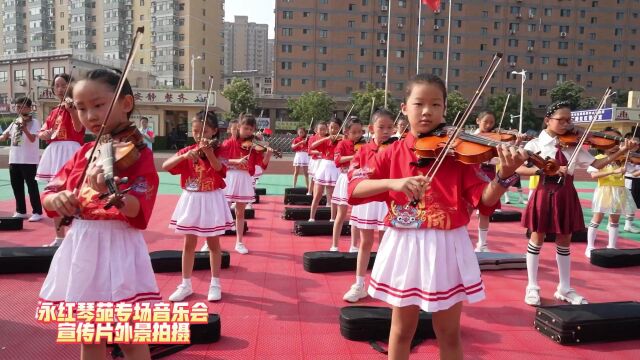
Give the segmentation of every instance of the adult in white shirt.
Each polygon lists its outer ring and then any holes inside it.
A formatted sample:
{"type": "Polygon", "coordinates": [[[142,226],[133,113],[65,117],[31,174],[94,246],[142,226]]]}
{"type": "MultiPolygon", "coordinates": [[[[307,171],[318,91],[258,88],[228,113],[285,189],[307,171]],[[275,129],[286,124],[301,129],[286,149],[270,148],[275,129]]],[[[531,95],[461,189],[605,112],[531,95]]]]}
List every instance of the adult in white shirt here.
{"type": "Polygon", "coordinates": [[[148,125],[148,118],[144,117],[143,116],[140,120],[140,125],[139,130],[143,137],[144,142],[150,150],[152,150],[153,144],[155,137],[155,135],[153,131],[148,125]]]}
{"type": "Polygon", "coordinates": [[[10,138],[11,142],[9,158],[9,165],[10,181],[16,201],[16,211],[12,217],[28,218],[30,222],[39,221],[43,218],[38,184],[35,178],[39,161],[39,143],[37,134],[41,127],[40,121],[34,118],[31,113],[32,101],[28,98],[24,97],[16,100],[15,102],[19,115],[15,121],[6,129],[0,137],[0,141],[5,141],[10,138]],[[32,210],[32,214],[29,218],[27,214],[24,187],[25,182],[27,186],[32,210]]]}

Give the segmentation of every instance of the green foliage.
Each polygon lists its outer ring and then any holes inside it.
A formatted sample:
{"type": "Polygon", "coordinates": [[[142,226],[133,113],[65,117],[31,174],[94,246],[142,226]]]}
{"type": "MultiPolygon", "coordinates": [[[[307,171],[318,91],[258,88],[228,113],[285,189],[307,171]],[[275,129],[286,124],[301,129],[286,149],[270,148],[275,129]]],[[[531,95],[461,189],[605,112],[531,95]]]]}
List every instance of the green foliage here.
{"type": "MultiPolygon", "coordinates": [[[[363,123],[367,123],[370,119],[373,98],[375,100],[374,109],[380,108],[384,108],[384,98],[385,94],[384,89],[376,89],[372,84],[368,84],[366,90],[362,92],[352,92],[352,103],[354,107],[352,114],[357,116],[363,123]]],[[[387,107],[392,113],[397,114],[399,110],[399,105],[388,93],[387,100],[387,107]]]]}
{"type": "Polygon", "coordinates": [[[299,126],[303,126],[308,128],[312,118],[316,123],[320,121],[327,121],[331,119],[335,105],[334,100],[324,92],[316,91],[311,91],[301,95],[299,98],[288,100],[289,116],[292,121],[297,121],[299,126]]]}
{"type": "MultiPolygon", "coordinates": [[[[447,124],[452,124],[458,112],[460,112],[460,117],[462,114],[467,107],[469,103],[463,96],[460,92],[456,91],[450,91],[447,96],[447,106],[445,118],[447,124]]],[[[472,121],[470,118],[468,121],[472,121]]]]}
{"type": "MultiPolygon", "coordinates": [[[[502,125],[502,129],[518,129],[519,125],[519,118],[514,118],[512,124],[510,115],[519,116],[520,108],[520,94],[515,94],[510,97],[504,117],[502,125]]],[[[533,106],[531,102],[526,99],[523,105],[523,132],[527,132],[529,130],[533,130],[537,131],[541,129],[542,120],[536,117],[533,111],[533,106]]],[[[496,114],[496,128],[499,124],[499,123],[507,96],[506,93],[492,95],[487,101],[486,108],[496,114]]]]}
{"type": "MultiPolygon", "coordinates": [[[[618,107],[626,107],[628,103],[628,95],[629,91],[628,90],[620,89],[621,90],[616,90],[616,94],[615,94],[612,102],[616,103],[618,107]]],[[[597,101],[596,100],[596,105],[593,106],[594,109],[597,105],[597,101]]]]}
{"type": "MultiPolygon", "coordinates": [[[[581,100],[580,104],[579,109],[593,109],[597,108],[598,104],[598,100],[592,97],[586,97],[581,100]]],[[[626,106],[626,103],[623,105],[626,106]]]]}
{"type": "Polygon", "coordinates": [[[222,95],[230,101],[231,105],[231,111],[225,114],[225,119],[233,119],[238,117],[241,113],[246,112],[253,113],[257,106],[257,100],[250,83],[243,79],[238,78],[234,78],[231,83],[224,87],[222,95]]]}
{"type": "Polygon", "coordinates": [[[559,84],[550,91],[550,97],[552,102],[563,101],[568,101],[571,105],[571,109],[581,109],[580,104],[581,106],[582,95],[584,91],[584,88],[572,81],[566,81],[559,84]]]}

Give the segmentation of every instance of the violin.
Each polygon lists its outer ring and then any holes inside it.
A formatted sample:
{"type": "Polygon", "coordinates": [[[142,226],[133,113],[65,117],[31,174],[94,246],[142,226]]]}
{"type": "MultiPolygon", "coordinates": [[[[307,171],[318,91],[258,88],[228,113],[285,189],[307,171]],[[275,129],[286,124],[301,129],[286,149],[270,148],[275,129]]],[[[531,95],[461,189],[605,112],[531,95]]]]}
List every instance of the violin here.
{"type": "MultiPolygon", "coordinates": [[[[453,150],[452,154],[456,160],[466,164],[478,164],[489,161],[498,155],[496,147],[500,145],[507,144],[500,140],[500,135],[489,133],[480,136],[464,133],[460,133],[453,145],[453,150]]],[[[440,127],[429,134],[419,137],[414,146],[416,155],[419,159],[428,158],[436,158],[443,149],[449,138],[448,130],[444,127],[440,127]]],[[[527,151],[529,158],[529,163],[536,166],[549,176],[557,173],[559,166],[555,160],[548,157],[544,158],[533,152],[527,151]]]]}
{"type": "Polygon", "coordinates": [[[220,143],[219,143],[218,139],[213,138],[211,139],[206,139],[207,143],[205,146],[202,146],[198,148],[198,154],[200,158],[205,159],[206,159],[206,155],[204,151],[204,149],[206,149],[210,148],[215,151],[216,150],[220,147],[220,143]]]}
{"type": "Polygon", "coordinates": [[[359,140],[354,143],[354,149],[357,153],[360,150],[362,146],[366,144],[364,137],[361,137],[359,140]]]}
{"type": "Polygon", "coordinates": [[[252,149],[257,152],[262,153],[268,150],[272,151],[275,158],[282,158],[282,153],[276,149],[270,148],[268,142],[256,140],[254,136],[252,136],[243,140],[240,147],[244,150],[250,151],[252,149]]]}
{"type": "Polygon", "coordinates": [[[338,142],[344,140],[345,136],[341,134],[336,134],[338,135],[330,135],[326,137],[329,138],[332,144],[334,145],[338,142]]]}
{"type": "MultiPolygon", "coordinates": [[[[624,142],[625,138],[620,136],[609,134],[604,132],[590,131],[585,142],[595,149],[606,150],[611,148],[622,142],[624,142]]],[[[575,146],[579,143],[581,134],[576,128],[575,128],[562,135],[558,135],[558,139],[561,145],[566,147],[575,146]]]]}
{"type": "MultiPolygon", "coordinates": [[[[505,142],[509,142],[517,140],[519,134],[522,137],[523,141],[529,141],[533,138],[531,136],[524,134],[520,134],[515,130],[508,130],[496,128],[489,133],[494,134],[496,134],[500,135],[500,141],[505,142]]],[[[482,136],[486,133],[481,133],[478,135],[482,136]]]]}
{"type": "Polygon", "coordinates": [[[396,137],[391,137],[381,143],[378,147],[379,150],[384,150],[391,145],[400,139],[396,137]]]}

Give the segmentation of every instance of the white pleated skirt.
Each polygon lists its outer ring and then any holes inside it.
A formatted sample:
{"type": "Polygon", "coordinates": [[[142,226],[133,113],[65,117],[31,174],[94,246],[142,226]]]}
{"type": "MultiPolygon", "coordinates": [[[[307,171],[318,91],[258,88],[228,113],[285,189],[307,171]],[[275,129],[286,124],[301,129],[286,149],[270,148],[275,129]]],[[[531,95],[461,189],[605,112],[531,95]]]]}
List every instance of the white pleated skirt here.
{"type": "Polygon", "coordinates": [[[226,230],[230,230],[234,224],[234,222],[226,199],[223,190],[219,190],[203,192],[194,192],[183,190],[170,221],[169,227],[175,230],[176,233],[183,234],[190,234],[202,237],[209,237],[223,235],[226,230]]]}
{"type": "Polygon", "coordinates": [[[406,229],[388,228],[380,244],[372,272],[368,293],[373,297],[386,302],[393,306],[401,307],[415,305],[428,312],[435,312],[448,309],[457,303],[465,300],[471,303],[477,302],[485,298],[484,286],[481,279],[479,265],[465,226],[451,230],[419,229],[406,229]]]}
{"type": "Polygon", "coordinates": [[[348,205],[348,178],[346,173],[340,173],[336,182],[334,191],[332,195],[331,203],[338,205],[348,205]]]}
{"type": "Polygon", "coordinates": [[[306,167],[309,166],[309,157],[308,153],[303,151],[300,151],[295,153],[293,161],[293,166],[302,166],[306,167]]]}
{"type": "Polygon", "coordinates": [[[385,228],[385,218],[389,212],[385,202],[371,202],[365,204],[353,206],[351,212],[350,225],[354,225],[357,229],[384,230],[385,228]]]}
{"type": "Polygon", "coordinates": [[[225,180],[226,186],[224,191],[227,202],[253,203],[255,200],[255,191],[253,187],[253,177],[245,170],[239,170],[231,169],[227,171],[225,180]]]}
{"type": "Polygon", "coordinates": [[[255,166],[255,170],[252,181],[252,186],[255,190],[255,188],[259,179],[262,175],[264,173],[264,169],[261,166],[257,165],[255,166]]]}
{"type": "Polygon", "coordinates": [[[320,160],[318,159],[314,159],[310,157],[309,162],[308,169],[308,173],[309,175],[311,180],[314,180],[315,173],[317,168],[317,166],[320,160]]]}
{"type": "Polygon", "coordinates": [[[156,302],[161,300],[154,273],[152,268],[148,250],[141,231],[122,221],[116,220],[83,220],[75,219],[59,249],[55,253],[49,270],[39,295],[40,301],[55,302],[94,302],[98,301],[111,302],[156,302]]]}
{"type": "Polygon", "coordinates": [[[630,215],[634,214],[637,209],[631,193],[626,187],[620,186],[597,186],[594,192],[592,203],[592,212],[610,214],[630,215]]]}
{"type": "Polygon", "coordinates": [[[37,169],[36,180],[46,182],[51,181],[68,160],[72,158],[76,151],[81,147],[79,143],[74,141],[56,141],[49,144],[44,151],[41,158],[37,169]]]}
{"type": "Polygon", "coordinates": [[[335,186],[339,175],[340,175],[340,170],[336,166],[334,162],[326,159],[320,159],[314,174],[314,181],[319,184],[325,186],[335,186]]]}

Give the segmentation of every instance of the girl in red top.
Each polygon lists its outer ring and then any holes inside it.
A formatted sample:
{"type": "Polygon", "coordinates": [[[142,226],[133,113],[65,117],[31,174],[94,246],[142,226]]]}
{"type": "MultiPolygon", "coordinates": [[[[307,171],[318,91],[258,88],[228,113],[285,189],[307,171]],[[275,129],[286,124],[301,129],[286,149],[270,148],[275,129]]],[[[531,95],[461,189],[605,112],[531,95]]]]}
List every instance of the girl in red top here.
{"type": "Polygon", "coordinates": [[[311,195],[315,189],[315,182],[314,177],[322,155],[319,151],[311,148],[311,145],[316,141],[326,136],[328,131],[328,127],[325,122],[321,122],[316,125],[315,134],[310,136],[308,140],[308,153],[310,157],[308,171],[310,179],[307,195],[311,195]]]}
{"type": "MultiPolygon", "coordinates": [[[[53,92],[62,103],[51,111],[38,135],[38,137],[48,143],[37,168],[36,179],[42,181],[47,182],[51,181],[65,163],[71,158],[84,142],[85,129],[79,120],[77,112],[72,103],[63,98],[72,79],[68,74],[57,74],[52,83],[53,92]]],[[[54,227],[56,230],[56,236],[53,242],[48,246],[59,246],[65,236],[65,232],[64,227],[59,226],[61,219],[59,216],[54,219],[54,227]]]]}
{"type": "Polygon", "coordinates": [[[257,151],[252,147],[243,147],[243,141],[252,138],[256,128],[256,120],[254,116],[250,114],[242,114],[239,120],[238,129],[238,135],[228,139],[223,144],[220,151],[220,157],[225,159],[228,168],[226,178],[227,185],[225,189],[225,196],[228,203],[235,202],[236,228],[237,239],[235,249],[239,254],[247,254],[248,250],[243,242],[244,216],[244,212],[247,203],[251,203],[255,201],[255,193],[252,183],[256,165],[260,165],[264,169],[266,169],[272,155],[272,150],[268,149],[265,155],[257,151]]]}
{"type": "MultiPolygon", "coordinates": [[[[351,217],[350,224],[357,229],[355,230],[359,235],[360,241],[359,248],[355,248],[358,253],[356,273],[356,281],[351,287],[347,293],[343,296],[343,300],[353,303],[367,296],[365,285],[365,278],[367,269],[374,240],[374,231],[379,230],[381,239],[384,228],[384,221],[388,212],[386,203],[381,201],[376,201],[353,206],[351,212],[351,217]]],[[[366,166],[368,160],[388,146],[380,148],[380,144],[385,144],[390,138],[394,131],[393,121],[394,114],[384,109],[375,112],[372,117],[372,121],[369,126],[369,133],[373,135],[373,140],[361,147],[354,158],[351,164],[352,169],[362,168],[366,166]]]]}
{"type": "MultiPolygon", "coordinates": [[[[339,171],[335,165],[334,160],[334,152],[339,140],[343,138],[339,133],[342,123],[338,118],[333,118],[329,124],[329,135],[315,140],[310,146],[310,150],[316,150],[321,153],[321,158],[315,170],[314,176],[315,186],[313,194],[313,198],[310,211],[310,217],[309,221],[315,221],[315,215],[321,198],[326,188],[326,198],[329,203],[331,200],[336,182],[339,175],[339,171]]],[[[331,215],[330,220],[334,222],[336,210],[336,206],[331,203],[331,215]]]]}
{"type": "Polygon", "coordinates": [[[163,169],[174,175],[180,175],[180,181],[183,191],[171,218],[170,227],[175,229],[176,233],[180,233],[185,235],[182,264],[182,282],[174,293],[169,297],[170,301],[182,301],[193,293],[191,281],[197,240],[197,236],[206,237],[210,258],[211,272],[212,276],[208,293],[208,301],[219,301],[221,297],[221,288],[219,276],[221,264],[221,251],[219,237],[233,226],[233,219],[224,195],[226,168],[217,157],[218,149],[214,149],[209,143],[218,139],[218,123],[216,115],[212,111],[208,112],[205,119],[205,114],[202,110],[192,119],[192,135],[196,141],[194,145],[181,149],[178,153],[164,162],[163,169]],[[203,130],[204,125],[204,138],[200,138],[203,130]]]}
{"type": "MultiPolygon", "coordinates": [[[[441,79],[433,75],[418,75],[408,84],[405,101],[402,105],[402,112],[408,117],[411,129],[404,139],[397,141],[384,151],[376,154],[365,167],[352,171],[349,187],[350,204],[359,204],[372,201],[386,201],[390,212],[385,221],[388,228],[380,244],[372,274],[369,294],[392,305],[393,311],[389,345],[389,359],[408,359],[411,341],[415,332],[420,308],[433,314],[433,325],[440,348],[440,357],[444,359],[463,359],[460,337],[460,318],[463,300],[476,303],[484,298],[484,289],[477,260],[466,227],[470,218],[467,205],[477,206],[483,214],[489,214],[505,190],[506,181],[490,182],[477,165],[465,165],[448,156],[430,183],[425,175],[434,162],[418,160],[413,149],[418,138],[441,126],[446,106],[446,87],[441,79]],[[417,207],[410,204],[414,200],[418,201],[417,207]]],[[[524,151],[500,146],[498,150],[502,167],[497,178],[513,180],[515,170],[527,159],[524,151]]]]}
{"type": "Polygon", "coordinates": [[[307,169],[309,165],[308,144],[308,137],[306,129],[303,127],[299,127],[297,131],[297,137],[293,140],[292,145],[292,150],[296,153],[293,160],[294,172],[293,187],[296,187],[297,183],[298,175],[301,174],[304,176],[306,186],[309,187],[309,179],[307,169]]]}
{"type": "MultiPolygon", "coordinates": [[[[153,154],[142,142],[138,147],[140,157],[133,165],[117,172],[117,177],[128,177],[130,183],[118,185],[121,189],[131,187],[119,204],[108,209],[104,207],[112,198],[99,199],[100,194],[107,192],[103,168],[107,163],[91,164],[85,181],[77,192],[75,187],[88,160],[87,155],[94,143],[88,143],[79,149],[48,185],[42,195],[43,204],[48,216],[76,216],[64,241],[56,252],[40,293],[40,301],[45,302],[121,302],[134,303],[160,301],[161,297],[157,287],[148,251],[141,230],[146,229],[155,202],[159,181],[153,160],[153,154]]],[[[73,98],[80,122],[95,135],[99,132],[115,92],[120,76],[112,71],[98,69],[90,72],[73,87],[73,98]]],[[[106,126],[106,134],[116,133],[115,129],[133,126],[128,119],[134,108],[134,97],[130,84],[125,80],[121,95],[116,102],[106,126]]],[[[104,358],[106,346],[105,342],[98,344],[82,344],[82,359],[104,358]]],[[[128,358],[150,358],[148,346],[141,345],[120,344],[128,358]]]]}
{"type": "MultiPolygon", "coordinates": [[[[347,192],[348,181],[347,174],[350,162],[352,161],[356,153],[355,144],[359,143],[358,147],[362,146],[361,142],[363,134],[362,125],[359,119],[353,117],[345,128],[346,138],[338,143],[334,152],[334,161],[336,166],[340,172],[335,189],[331,198],[331,204],[336,206],[337,210],[333,228],[332,245],[329,251],[338,251],[338,243],[341,235],[342,227],[348,211],[347,192]]],[[[350,252],[357,252],[356,241],[358,237],[355,227],[352,226],[350,252]]]]}

